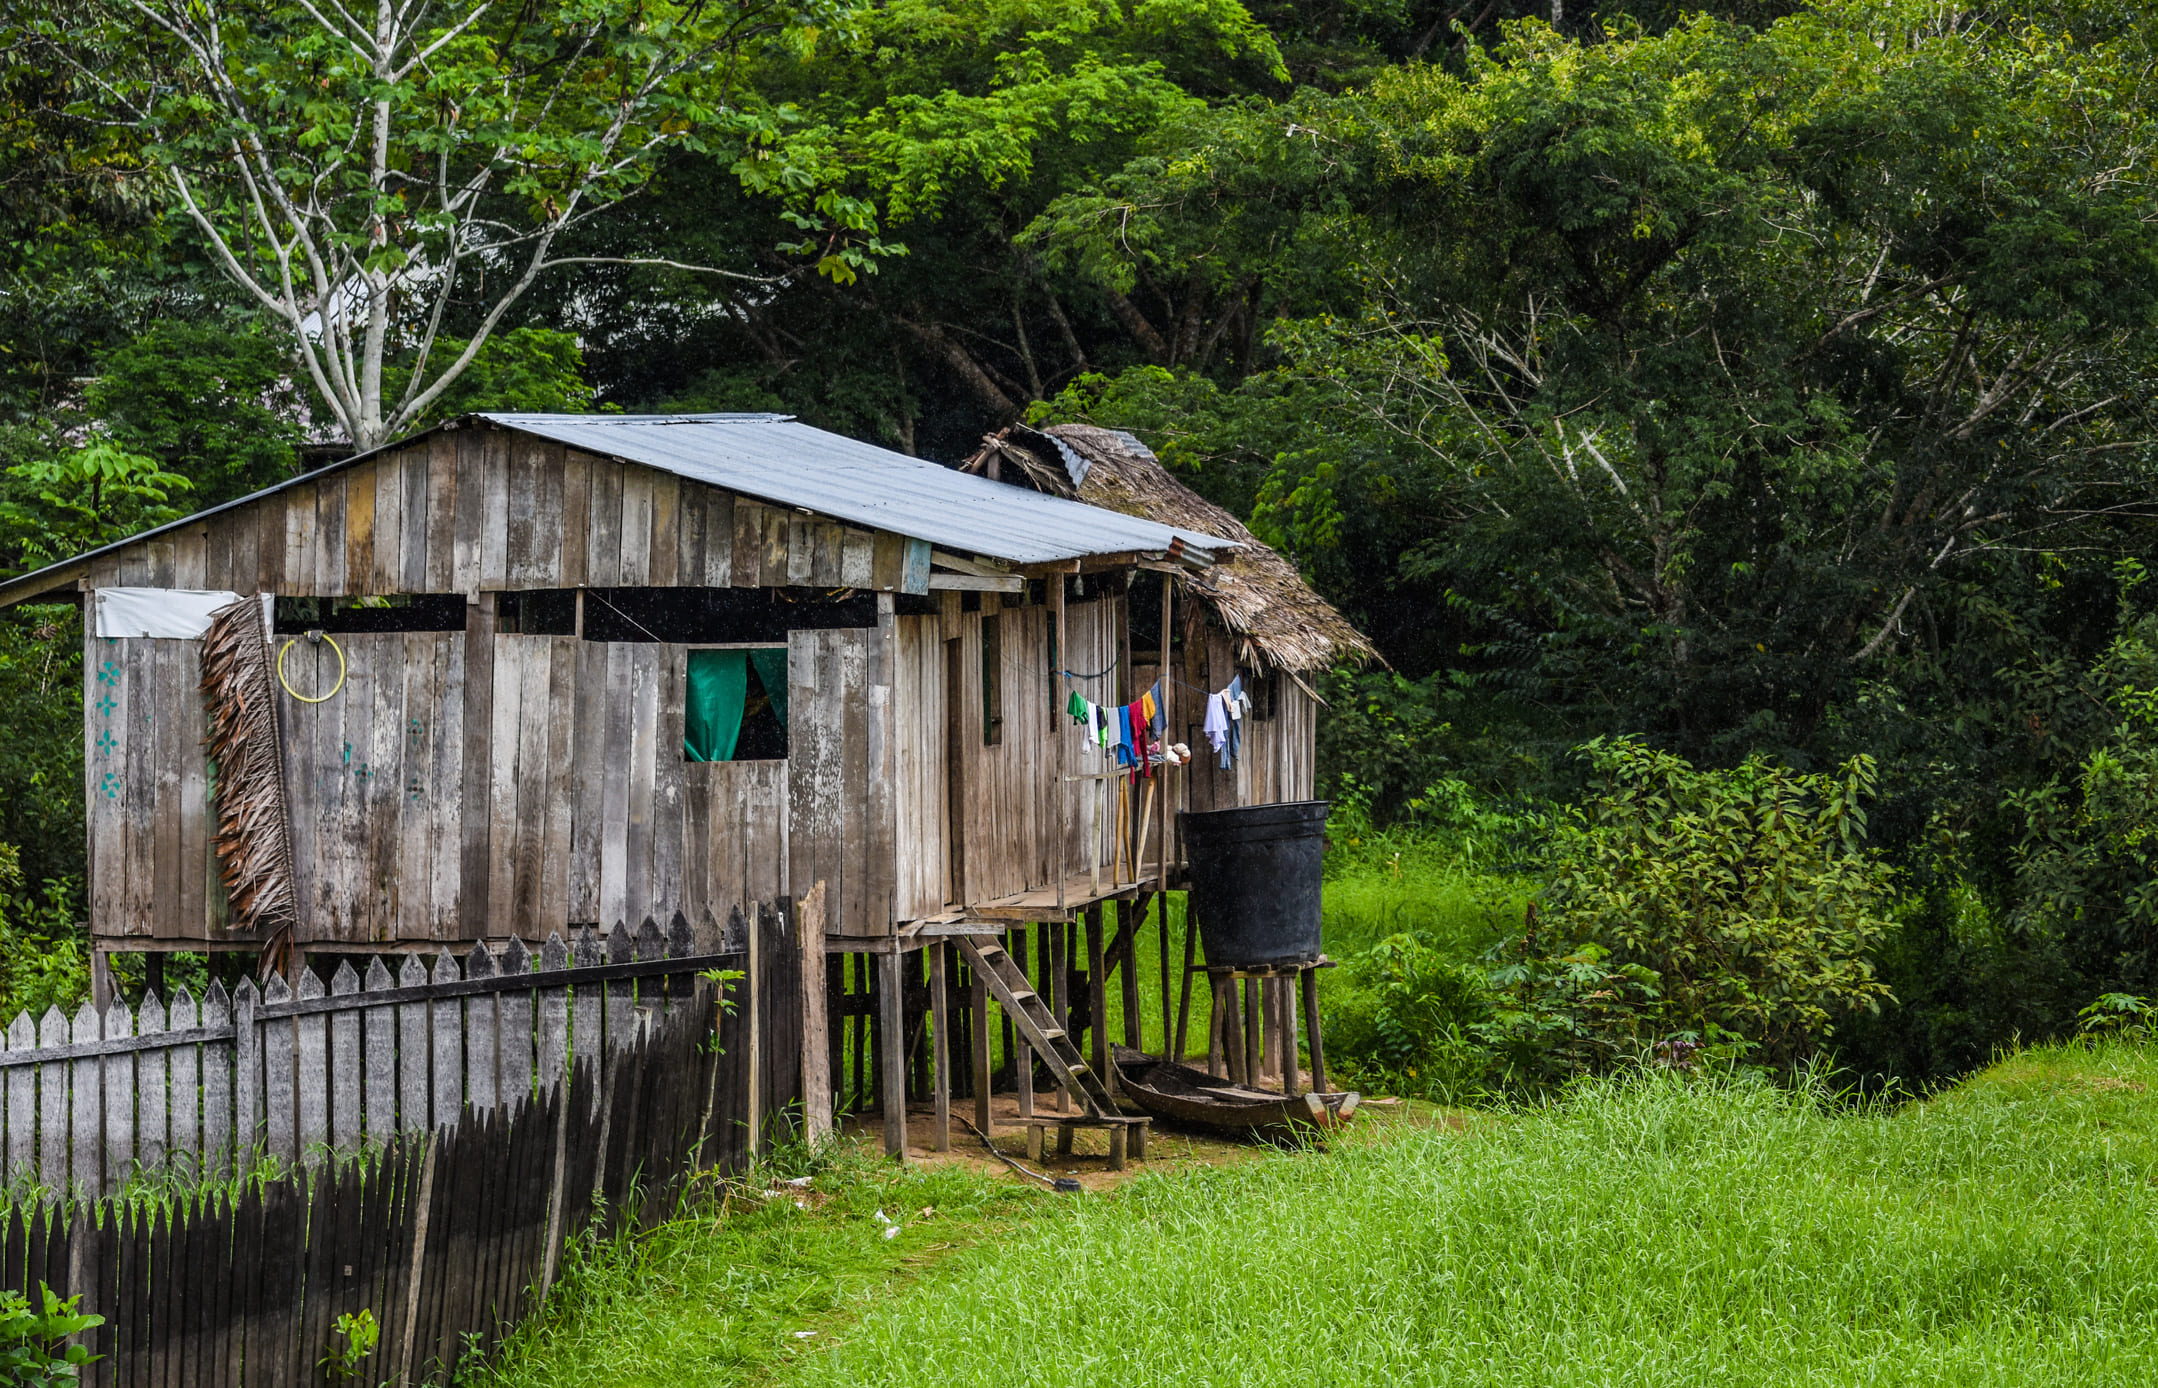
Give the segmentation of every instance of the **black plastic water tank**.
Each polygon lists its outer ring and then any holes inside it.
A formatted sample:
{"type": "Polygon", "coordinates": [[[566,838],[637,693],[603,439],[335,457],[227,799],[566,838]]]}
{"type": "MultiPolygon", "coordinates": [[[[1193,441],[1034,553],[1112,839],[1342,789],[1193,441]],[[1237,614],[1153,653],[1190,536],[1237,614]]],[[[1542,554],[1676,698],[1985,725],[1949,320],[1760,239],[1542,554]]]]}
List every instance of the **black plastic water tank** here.
{"type": "Polygon", "coordinates": [[[1189,869],[1189,909],[1198,919],[1208,964],[1250,966],[1309,962],[1319,957],[1324,829],[1330,802],[1304,801],[1179,814],[1179,822],[1189,869]]]}

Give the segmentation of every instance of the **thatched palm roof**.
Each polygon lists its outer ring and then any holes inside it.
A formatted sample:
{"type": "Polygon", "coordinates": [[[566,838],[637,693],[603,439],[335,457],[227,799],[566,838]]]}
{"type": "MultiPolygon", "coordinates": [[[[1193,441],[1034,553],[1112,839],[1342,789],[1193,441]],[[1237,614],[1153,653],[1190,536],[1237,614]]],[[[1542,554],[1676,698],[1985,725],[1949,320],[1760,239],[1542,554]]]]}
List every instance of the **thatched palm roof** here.
{"type": "Polygon", "coordinates": [[[1240,638],[1239,658],[1255,668],[1307,672],[1343,663],[1360,665],[1379,657],[1367,639],[1304,582],[1291,563],[1258,540],[1240,520],[1175,479],[1153,453],[1130,433],[1070,423],[1039,430],[1017,425],[988,437],[964,468],[1098,506],[1234,541],[1241,547],[1202,572],[1178,580],[1205,600],[1225,627],[1240,638]]]}

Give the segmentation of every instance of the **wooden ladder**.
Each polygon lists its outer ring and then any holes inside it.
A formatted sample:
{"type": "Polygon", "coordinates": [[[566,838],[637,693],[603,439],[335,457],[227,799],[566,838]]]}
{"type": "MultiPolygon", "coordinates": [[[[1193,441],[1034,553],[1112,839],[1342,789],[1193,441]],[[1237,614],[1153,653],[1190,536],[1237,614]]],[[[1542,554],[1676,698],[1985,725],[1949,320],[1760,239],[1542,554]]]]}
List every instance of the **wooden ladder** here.
{"type": "Polygon", "coordinates": [[[963,953],[1013,1023],[1090,1118],[1117,1118],[1118,1110],[1102,1080],[1085,1061],[1006,950],[996,941],[961,935],[957,937],[963,953]]]}

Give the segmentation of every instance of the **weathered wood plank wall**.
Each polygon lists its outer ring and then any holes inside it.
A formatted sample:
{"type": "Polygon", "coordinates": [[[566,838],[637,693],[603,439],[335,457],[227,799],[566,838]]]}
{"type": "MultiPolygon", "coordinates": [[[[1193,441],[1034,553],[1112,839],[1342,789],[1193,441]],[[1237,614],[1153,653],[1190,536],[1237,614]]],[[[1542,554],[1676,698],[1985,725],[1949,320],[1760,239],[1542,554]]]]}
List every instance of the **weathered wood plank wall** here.
{"type": "Polygon", "coordinates": [[[84,584],[225,589],[290,596],[478,592],[580,586],[835,586],[901,591],[909,542],[902,536],[819,522],[666,473],[490,428],[443,433],[222,512],[161,538],[102,557],[91,565],[84,584]]]}

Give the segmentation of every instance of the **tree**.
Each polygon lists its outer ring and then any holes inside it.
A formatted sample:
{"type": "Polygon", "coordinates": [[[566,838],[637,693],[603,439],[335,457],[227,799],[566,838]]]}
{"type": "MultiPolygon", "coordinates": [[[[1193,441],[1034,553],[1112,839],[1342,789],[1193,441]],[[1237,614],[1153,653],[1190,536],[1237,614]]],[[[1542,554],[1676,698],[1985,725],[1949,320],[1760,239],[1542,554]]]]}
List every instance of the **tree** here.
{"type": "MultiPolygon", "coordinates": [[[[735,81],[740,60],[763,45],[811,42],[821,10],[758,0],[634,3],[630,0],[547,0],[513,7],[494,0],[413,0],[356,11],[334,0],[101,0],[102,23],[82,38],[48,24],[46,38],[99,88],[106,116],[137,123],[151,139],[147,154],[220,269],[290,336],[299,364],[355,448],[370,448],[422,419],[547,271],[589,259],[558,251],[562,238],[638,191],[663,153],[755,128],[765,119],[735,81]],[[100,59],[116,52],[137,60],[129,70],[102,72],[100,59]]],[[[729,266],[700,266],[700,273],[747,277],[729,266]]]]}

